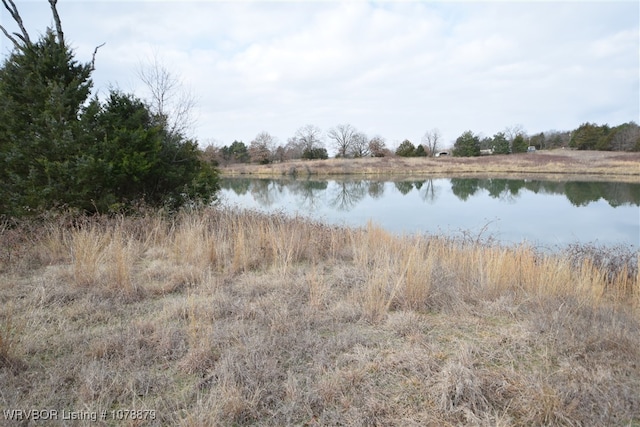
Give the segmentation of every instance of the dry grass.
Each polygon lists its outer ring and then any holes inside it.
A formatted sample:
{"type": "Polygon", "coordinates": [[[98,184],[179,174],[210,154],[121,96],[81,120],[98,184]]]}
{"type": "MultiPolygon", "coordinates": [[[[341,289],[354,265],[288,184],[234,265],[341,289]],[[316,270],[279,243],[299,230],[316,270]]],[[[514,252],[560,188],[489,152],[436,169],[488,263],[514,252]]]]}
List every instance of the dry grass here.
{"type": "Polygon", "coordinates": [[[410,158],[396,157],[349,159],[333,159],[313,161],[298,160],[266,165],[244,164],[229,165],[221,169],[223,176],[250,175],[276,177],[286,175],[304,176],[315,175],[321,176],[338,175],[398,175],[415,177],[441,175],[452,176],[463,176],[467,175],[499,177],[504,176],[528,178],[549,179],[559,178],[566,180],[573,176],[591,180],[605,179],[609,181],[640,182],[640,153],[630,153],[591,151],[557,150],[544,150],[531,154],[500,155],[469,158],[442,157],[438,158],[410,158]]]}
{"type": "MultiPolygon", "coordinates": [[[[441,236],[395,236],[371,224],[361,229],[336,228],[303,219],[218,208],[174,217],[151,214],[133,218],[51,219],[39,224],[8,224],[0,234],[0,406],[4,409],[112,410],[117,409],[156,410],[156,419],[126,425],[560,425],[626,425],[640,423],[640,293],[637,252],[574,246],[561,253],[541,254],[526,246],[505,247],[469,238],[454,239],[441,236]]],[[[0,424],[14,424],[2,417],[0,424]]]]}

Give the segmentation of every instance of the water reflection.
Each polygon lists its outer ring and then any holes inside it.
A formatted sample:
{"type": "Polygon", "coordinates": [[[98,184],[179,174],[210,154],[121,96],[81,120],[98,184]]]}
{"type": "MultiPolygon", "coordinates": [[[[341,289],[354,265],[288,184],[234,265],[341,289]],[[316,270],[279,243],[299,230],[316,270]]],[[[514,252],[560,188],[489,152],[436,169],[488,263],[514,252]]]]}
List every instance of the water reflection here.
{"type": "MultiPolygon", "coordinates": [[[[612,207],[627,205],[640,206],[640,184],[612,182],[590,182],[574,181],[562,182],[550,181],[503,179],[451,178],[443,180],[449,181],[451,191],[458,199],[465,201],[485,189],[489,197],[506,201],[515,202],[523,189],[536,194],[564,195],[573,206],[582,207],[603,199],[612,207]]],[[[298,197],[300,206],[311,207],[329,191],[329,204],[337,209],[349,211],[367,196],[376,199],[382,198],[385,193],[385,181],[375,180],[325,180],[226,178],[221,181],[221,188],[232,191],[239,196],[250,193],[262,207],[271,207],[286,188],[287,192],[298,197]],[[334,183],[330,189],[329,182],[334,183]]],[[[399,194],[406,195],[415,190],[419,193],[422,200],[429,202],[435,202],[442,188],[434,184],[434,178],[415,181],[391,181],[399,194]]]]}
{"type": "Polygon", "coordinates": [[[441,231],[441,227],[464,229],[481,228],[488,223],[496,224],[494,232],[503,240],[518,241],[524,239],[564,241],[571,242],[578,240],[639,244],[640,224],[640,184],[577,181],[565,182],[534,180],[459,178],[386,181],[378,179],[347,179],[341,180],[228,178],[221,180],[222,198],[233,204],[249,207],[309,214],[325,220],[362,226],[370,219],[391,231],[441,231]]]}
{"type": "Polygon", "coordinates": [[[354,208],[359,202],[363,200],[367,193],[367,182],[362,180],[352,180],[350,181],[344,181],[336,182],[336,184],[332,190],[329,197],[329,205],[341,211],[348,211],[354,208]]]}

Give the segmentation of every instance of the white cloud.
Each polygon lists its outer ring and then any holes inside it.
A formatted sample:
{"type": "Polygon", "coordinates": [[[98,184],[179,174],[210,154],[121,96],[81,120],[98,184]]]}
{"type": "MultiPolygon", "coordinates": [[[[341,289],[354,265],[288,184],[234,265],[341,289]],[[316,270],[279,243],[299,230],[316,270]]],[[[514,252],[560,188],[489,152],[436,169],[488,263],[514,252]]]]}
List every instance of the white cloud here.
{"type": "MultiPolygon", "coordinates": [[[[108,43],[98,51],[95,76],[96,88],[105,91],[110,82],[142,94],[142,86],[135,76],[136,66],[156,54],[193,90],[199,101],[197,134],[201,140],[214,138],[228,144],[236,139],[248,142],[263,129],[285,141],[299,127],[311,122],[325,129],[347,122],[372,135],[378,133],[392,142],[408,138],[417,143],[427,129],[438,127],[448,143],[468,129],[489,135],[515,124],[522,124],[530,133],[551,129],[573,129],[586,120],[614,125],[639,118],[638,4],[634,2],[358,2],[262,2],[180,1],[139,1],[71,1],[58,3],[65,31],[81,60],[88,60],[97,44],[108,43]]],[[[51,23],[49,5],[44,1],[17,3],[32,34],[41,33],[51,23]]],[[[0,16],[4,25],[11,24],[4,9],[0,16]]],[[[10,48],[3,39],[3,55],[10,48]]]]}

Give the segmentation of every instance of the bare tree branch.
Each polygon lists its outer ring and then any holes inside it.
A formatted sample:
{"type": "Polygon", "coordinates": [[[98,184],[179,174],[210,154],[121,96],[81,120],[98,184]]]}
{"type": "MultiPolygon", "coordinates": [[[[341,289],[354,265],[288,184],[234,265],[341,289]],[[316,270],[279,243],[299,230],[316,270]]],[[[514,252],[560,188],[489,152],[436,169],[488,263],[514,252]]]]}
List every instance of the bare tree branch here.
{"type": "Polygon", "coordinates": [[[349,152],[354,139],[357,133],[357,131],[352,125],[348,124],[339,124],[334,128],[329,130],[327,136],[334,141],[334,147],[338,150],[339,156],[346,157],[349,152]]]}
{"type": "Polygon", "coordinates": [[[149,101],[154,112],[163,122],[167,129],[172,134],[185,134],[194,126],[195,122],[193,115],[193,111],[197,103],[193,93],[184,88],[181,81],[172,74],[162,62],[157,53],[146,64],[140,64],[136,74],[145,85],[150,93],[150,99],[149,101]]]}
{"type": "Polygon", "coordinates": [[[96,46],[92,55],[91,68],[92,71],[95,70],[95,62],[96,56],[98,49],[106,44],[106,42],[96,46]]]}
{"type": "Polygon", "coordinates": [[[0,25],[0,28],[6,37],[13,43],[16,48],[19,48],[20,46],[20,45],[15,38],[12,37],[2,25],[0,25]]]}
{"type": "Polygon", "coordinates": [[[301,145],[304,149],[311,150],[315,148],[324,148],[324,144],[321,138],[322,132],[320,128],[311,124],[309,124],[302,127],[297,130],[294,137],[301,145]]]}
{"type": "Polygon", "coordinates": [[[372,156],[377,157],[383,157],[389,153],[389,151],[386,146],[386,143],[383,137],[379,136],[375,136],[370,140],[368,148],[372,156]]]}
{"type": "Polygon", "coordinates": [[[57,35],[60,46],[64,46],[64,35],[60,18],[56,7],[57,1],[58,0],[49,0],[56,27],[57,35]]]}
{"type": "Polygon", "coordinates": [[[503,131],[509,141],[512,142],[519,135],[526,135],[526,133],[522,124],[517,124],[515,125],[506,127],[504,131],[503,131]]]}
{"type": "Polygon", "coordinates": [[[268,163],[273,159],[275,140],[268,132],[264,131],[258,134],[250,143],[248,149],[251,161],[263,164],[268,163]]]}
{"type": "MultiPolygon", "coordinates": [[[[30,39],[17,8],[13,0],[2,0],[3,5],[11,15],[13,19],[18,25],[23,35],[16,33],[12,33],[19,38],[27,45],[31,45],[30,39]]],[[[0,27],[7,38],[9,38],[12,42],[18,48],[22,47],[16,40],[15,38],[11,37],[6,29],[0,25],[0,27]]]]}
{"type": "Polygon", "coordinates": [[[371,153],[369,147],[369,142],[367,137],[364,133],[356,132],[353,137],[351,146],[349,150],[350,154],[354,157],[359,158],[364,157],[368,157],[371,153]]]}
{"type": "Polygon", "coordinates": [[[439,148],[441,137],[440,133],[438,129],[435,128],[430,131],[427,131],[422,138],[422,144],[426,151],[428,155],[433,157],[436,153],[439,148]]]}

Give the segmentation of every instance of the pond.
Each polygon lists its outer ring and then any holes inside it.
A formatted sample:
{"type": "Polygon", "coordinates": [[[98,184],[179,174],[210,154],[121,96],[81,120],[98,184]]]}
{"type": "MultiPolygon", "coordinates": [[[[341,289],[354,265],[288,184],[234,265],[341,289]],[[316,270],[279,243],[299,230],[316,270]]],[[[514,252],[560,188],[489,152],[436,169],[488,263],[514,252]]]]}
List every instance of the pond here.
{"type": "Polygon", "coordinates": [[[371,221],[389,231],[397,233],[430,233],[449,234],[460,233],[479,238],[491,237],[505,244],[512,244],[526,241],[538,247],[549,248],[574,243],[590,243],[606,245],[629,245],[636,249],[640,246],[640,184],[612,182],[547,181],[539,180],[456,178],[434,178],[415,180],[341,179],[270,179],[226,178],[221,181],[221,199],[225,204],[264,211],[276,211],[307,216],[333,224],[363,226],[371,221]]]}

